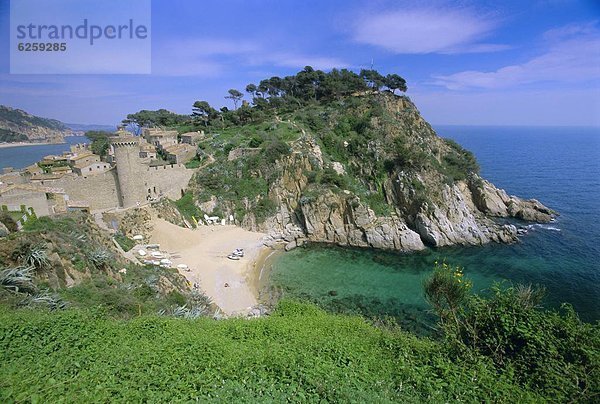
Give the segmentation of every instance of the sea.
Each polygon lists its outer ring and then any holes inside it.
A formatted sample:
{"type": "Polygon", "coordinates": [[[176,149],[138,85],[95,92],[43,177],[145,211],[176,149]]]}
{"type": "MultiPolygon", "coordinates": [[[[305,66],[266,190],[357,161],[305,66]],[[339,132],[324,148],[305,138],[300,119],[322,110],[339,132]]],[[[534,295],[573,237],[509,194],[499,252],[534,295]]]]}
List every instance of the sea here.
{"type": "Polygon", "coordinates": [[[600,320],[600,128],[566,127],[514,127],[436,126],[436,131],[440,136],[454,140],[475,154],[481,167],[481,175],[510,194],[525,198],[535,198],[560,213],[556,221],[548,224],[529,224],[529,231],[518,243],[510,245],[495,244],[473,247],[432,248],[416,253],[399,253],[321,245],[313,245],[275,256],[267,264],[262,290],[263,299],[273,300],[284,296],[310,300],[333,312],[355,313],[374,318],[394,317],[403,327],[420,331],[429,328],[434,320],[423,293],[423,281],[431,273],[436,261],[463,267],[465,276],[472,280],[474,293],[487,294],[494,285],[507,287],[521,283],[546,288],[545,308],[557,309],[564,303],[571,304],[582,320],[592,322],[600,320]]]}
{"type": "Polygon", "coordinates": [[[84,136],[70,136],[65,138],[65,143],[59,144],[41,144],[0,148],[0,170],[7,167],[12,167],[16,169],[20,169],[28,166],[40,160],[45,156],[50,155],[59,155],[66,151],[70,150],[71,145],[82,143],[89,143],[89,139],[84,136]]]}

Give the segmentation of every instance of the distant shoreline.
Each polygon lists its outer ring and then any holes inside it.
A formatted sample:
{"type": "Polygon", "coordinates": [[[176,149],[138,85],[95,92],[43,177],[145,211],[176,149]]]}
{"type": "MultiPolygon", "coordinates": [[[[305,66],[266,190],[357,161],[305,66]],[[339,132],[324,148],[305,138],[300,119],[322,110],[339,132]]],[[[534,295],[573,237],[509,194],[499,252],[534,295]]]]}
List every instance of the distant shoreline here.
{"type": "Polygon", "coordinates": [[[9,148],[13,147],[30,146],[53,145],[55,145],[64,144],[68,142],[52,143],[40,143],[20,142],[15,142],[13,143],[0,143],[0,148],[9,148]]]}

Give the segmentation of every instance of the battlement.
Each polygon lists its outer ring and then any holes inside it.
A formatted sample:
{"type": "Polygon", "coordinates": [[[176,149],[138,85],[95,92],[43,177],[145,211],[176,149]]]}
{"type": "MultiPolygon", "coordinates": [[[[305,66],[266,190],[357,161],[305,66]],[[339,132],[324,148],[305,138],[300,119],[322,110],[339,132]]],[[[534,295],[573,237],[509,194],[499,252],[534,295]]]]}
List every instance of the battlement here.
{"type": "Polygon", "coordinates": [[[149,166],[146,171],[159,171],[163,170],[182,169],[186,169],[184,164],[170,164],[169,165],[155,166],[149,166]]]}
{"type": "Polygon", "coordinates": [[[111,142],[111,145],[115,148],[134,147],[135,147],[139,146],[139,142],[136,140],[119,140],[111,142]]]}

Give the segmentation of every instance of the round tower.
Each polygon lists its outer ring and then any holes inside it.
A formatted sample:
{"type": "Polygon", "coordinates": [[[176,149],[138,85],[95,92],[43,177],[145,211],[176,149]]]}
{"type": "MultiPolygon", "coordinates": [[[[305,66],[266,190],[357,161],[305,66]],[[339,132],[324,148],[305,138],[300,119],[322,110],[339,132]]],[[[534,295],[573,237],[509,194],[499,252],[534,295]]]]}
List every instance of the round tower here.
{"type": "Polygon", "coordinates": [[[140,148],[139,143],[139,139],[131,136],[125,137],[121,136],[113,139],[111,142],[113,148],[118,180],[118,185],[121,199],[120,203],[122,207],[131,207],[144,202],[143,183],[143,167],[139,155],[140,148]]]}

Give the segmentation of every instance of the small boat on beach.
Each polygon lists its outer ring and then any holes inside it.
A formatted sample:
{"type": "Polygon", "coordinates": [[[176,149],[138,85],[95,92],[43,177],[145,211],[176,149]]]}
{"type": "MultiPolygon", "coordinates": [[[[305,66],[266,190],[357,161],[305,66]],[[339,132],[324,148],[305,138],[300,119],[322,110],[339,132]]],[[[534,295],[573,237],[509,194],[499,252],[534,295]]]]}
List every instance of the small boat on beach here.
{"type": "Polygon", "coordinates": [[[232,254],[231,254],[227,256],[228,259],[233,260],[240,260],[240,256],[232,254]]]}

